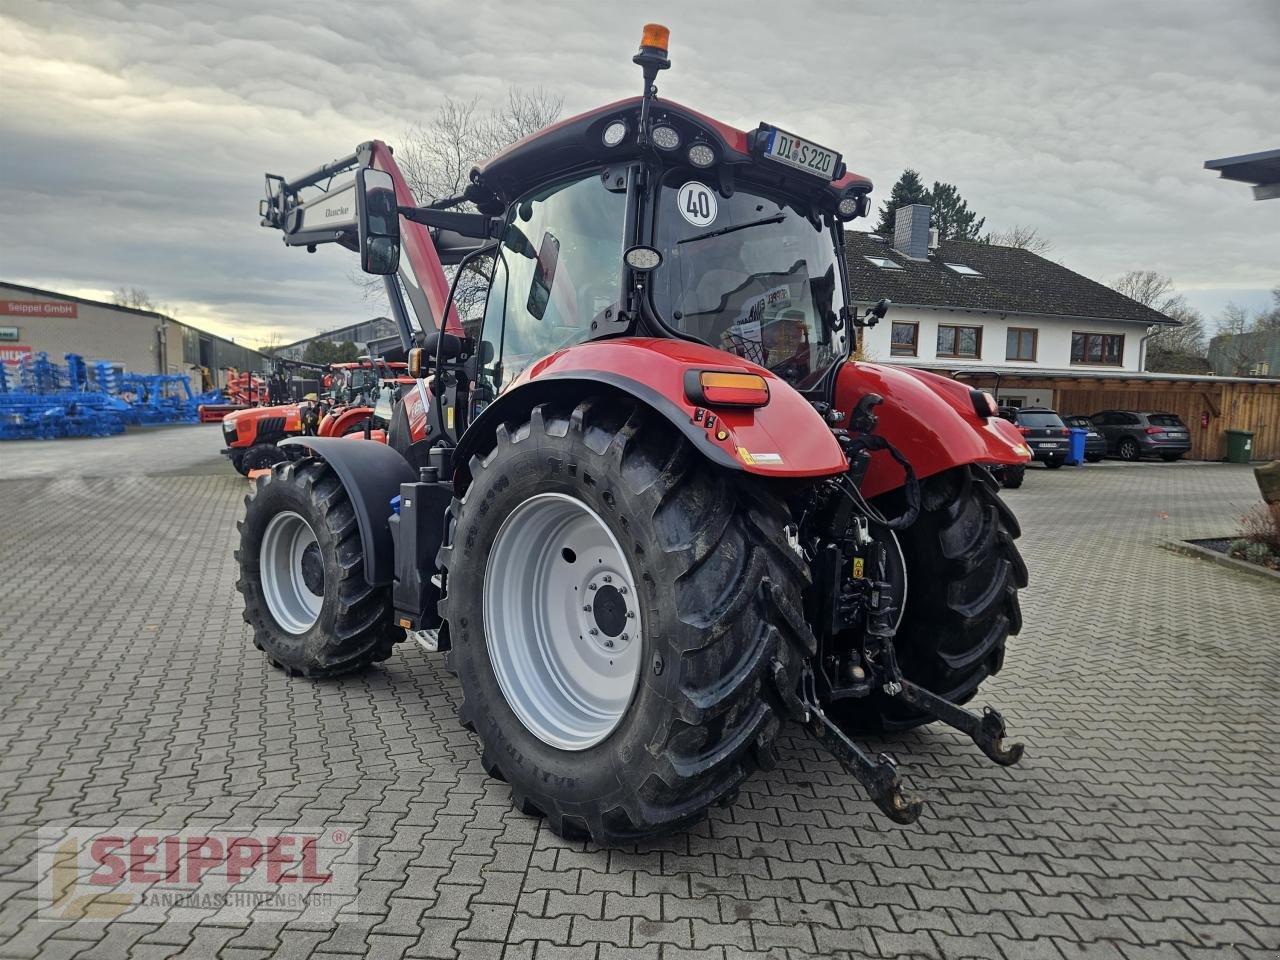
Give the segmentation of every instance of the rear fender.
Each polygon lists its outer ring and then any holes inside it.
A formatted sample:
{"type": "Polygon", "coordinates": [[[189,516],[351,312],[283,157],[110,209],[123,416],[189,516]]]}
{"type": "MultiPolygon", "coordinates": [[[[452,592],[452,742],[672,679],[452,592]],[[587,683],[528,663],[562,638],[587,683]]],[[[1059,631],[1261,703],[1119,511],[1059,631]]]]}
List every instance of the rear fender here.
{"type": "Polygon", "coordinates": [[[415,472],[407,461],[389,445],[369,440],[334,437],[293,437],[280,442],[280,446],[298,446],[310,450],[332,468],[348,494],[358,523],[362,546],[366,581],[373,586],[391,583],[394,578],[394,547],[389,522],[392,511],[391,500],[400,494],[400,484],[417,480],[415,472]]]}
{"type": "Polygon", "coordinates": [[[467,466],[470,457],[489,448],[498,425],[523,420],[537,403],[584,396],[604,386],[629,395],[665,418],[709,461],[727,470],[775,478],[806,478],[832,475],[847,470],[847,461],[827,424],[800,394],[768,370],[733,355],[703,345],[669,339],[625,338],[576,345],[551,355],[528,368],[469,426],[455,454],[455,485],[464,490],[470,478],[467,466]],[[690,370],[711,370],[756,373],[767,380],[770,393],[769,403],[759,408],[709,408],[695,420],[696,405],[685,397],[684,376],[690,370]]]}
{"type": "MultiPolygon", "coordinates": [[[[1025,464],[1031,456],[1015,426],[1000,417],[982,418],[976,412],[969,387],[954,380],[930,373],[905,367],[856,362],[848,362],[837,373],[836,408],[851,413],[865,394],[874,393],[884,397],[884,403],[874,409],[880,423],[876,431],[902,452],[920,479],[966,464],[1025,464]]],[[[905,474],[885,450],[875,452],[861,489],[869,497],[903,486],[905,474]]]]}

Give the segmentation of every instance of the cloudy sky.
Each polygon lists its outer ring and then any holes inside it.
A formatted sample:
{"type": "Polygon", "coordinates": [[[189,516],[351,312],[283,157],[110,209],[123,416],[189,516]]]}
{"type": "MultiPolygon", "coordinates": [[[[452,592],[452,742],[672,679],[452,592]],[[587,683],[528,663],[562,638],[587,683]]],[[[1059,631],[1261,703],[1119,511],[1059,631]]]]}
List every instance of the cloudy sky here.
{"type": "Polygon", "coordinates": [[[961,2],[673,2],[430,0],[354,3],[349,0],[157,2],[0,0],[0,279],[104,298],[118,285],[141,287],[190,322],[246,340],[292,339],[368,316],[375,310],[351,280],[354,259],[338,249],[289,250],[255,218],[264,170],[293,176],[377,136],[393,144],[412,122],[430,117],[446,95],[498,104],[510,85],[542,86],[564,97],[566,114],[639,92],[638,70],[630,62],[644,20],[669,24],[674,67],[660,78],[662,93],[728,122],[751,128],[763,119],[843,151],[851,169],[871,176],[882,198],[905,165],[956,185],[992,229],[1029,223],[1054,242],[1053,258],[1104,283],[1131,268],[1168,273],[1192,302],[1212,315],[1229,299],[1261,308],[1280,279],[1280,201],[1254,202],[1246,186],[1219,180],[1202,168],[1203,160],[1280,146],[1280,3],[1275,0],[965,0],[961,2]]]}

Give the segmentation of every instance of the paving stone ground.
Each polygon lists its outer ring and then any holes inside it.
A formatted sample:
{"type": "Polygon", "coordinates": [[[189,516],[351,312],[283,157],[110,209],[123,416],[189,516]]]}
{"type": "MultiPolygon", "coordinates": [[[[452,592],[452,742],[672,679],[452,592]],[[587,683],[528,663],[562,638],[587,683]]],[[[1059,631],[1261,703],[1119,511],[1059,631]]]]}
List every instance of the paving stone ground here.
{"type": "Polygon", "coordinates": [[[999,703],[1028,754],[1016,769],[995,768],[951,731],[936,726],[873,744],[895,754],[913,788],[929,798],[924,817],[912,828],[890,826],[834,761],[795,728],[784,737],[782,765],[747,782],[739,801],[696,828],[642,848],[607,850],[562,840],[509,806],[506,786],[484,776],[474,742],[453,713],[459,691],[440,660],[404,644],[387,663],[359,676],[319,683],[288,679],[265,664],[242,625],[231,550],[245,484],[217,454],[217,427],[194,427],[102,440],[0,446],[0,957],[204,957],[675,958],[812,957],[1176,958],[1277,957],[1280,943],[1280,587],[1160,548],[1162,539],[1225,534],[1258,496],[1248,469],[1224,464],[1108,464],[1029,472],[1024,488],[1005,494],[1021,520],[1032,582],[1024,597],[1025,628],[978,702],[999,703]],[[314,830],[353,823],[363,836],[362,911],[321,926],[285,922],[79,923],[37,920],[37,829],[43,825],[148,828],[314,830]]]}

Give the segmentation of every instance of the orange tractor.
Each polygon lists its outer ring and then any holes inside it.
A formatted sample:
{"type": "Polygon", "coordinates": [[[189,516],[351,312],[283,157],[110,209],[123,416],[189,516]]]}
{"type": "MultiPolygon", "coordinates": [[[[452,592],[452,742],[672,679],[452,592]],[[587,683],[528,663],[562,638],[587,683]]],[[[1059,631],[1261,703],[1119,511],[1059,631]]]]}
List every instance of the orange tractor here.
{"type": "Polygon", "coordinates": [[[247,476],[254,470],[266,469],[289,458],[289,451],[276,445],[282,439],[298,436],[333,437],[353,436],[384,440],[390,410],[375,410],[375,404],[384,384],[393,384],[406,365],[371,359],[323,365],[282,359],[275,360],[268,390],[273,405],[254,407],[229,413],[222,419],[223,437],[227,445],[222,451],[241,474],[247,476]],[[286,375],[289,369],[309,370],[321,375],[303,383],[301,387],[286,375]],[[311,390],[298,397],[292,396],[312,384],[322,387],[323,393],[311,390]]]}

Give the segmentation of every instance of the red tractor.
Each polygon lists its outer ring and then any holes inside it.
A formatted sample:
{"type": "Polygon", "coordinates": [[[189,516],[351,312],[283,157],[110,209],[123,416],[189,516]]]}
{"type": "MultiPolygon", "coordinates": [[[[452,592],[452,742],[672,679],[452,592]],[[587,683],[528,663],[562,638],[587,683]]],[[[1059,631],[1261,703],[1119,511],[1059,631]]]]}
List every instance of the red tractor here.
{"type": "Polygon", "coordinates": [[[444,651],[462,691],[461,721],[478,736],[486,771],[508,782],[517,808],[545,816],[555,832],[622,844],[692,823],[712,804],[728,802],[751,771],[770,763],[783,721],[799,721],[832,751],[894,822],[913,822],[922,803],[904,793],[893,760],[859,746],[859,735],[941,721],[963,731],[997,764],[1015,764],[1023,747],[1007,743],[1000,713],[961,708],[1002,665],[1007,637],[1021,629],[1018,594],[1028,575],[1014,544],[1020,529],[984,465],[1025,463],[1023,440],[985,394],[938,375],[850,360],[857,329],[885,315],[887,300],[859,316],[846,280],[844,225],[869,211],[870,181],[848,171],[838,153],[766,124],[744,132],[656,95],[655,76],[668,65],[666,28],[648,26],[635,61],[643,70],[643,93],[555,124],[476,166],[462,196],[418,207],[387,145],[375,140],[295,181],[270,175],[261,217],[293,247],[336,243],[358,253],[363,270],[383,277],[414,380],[391,416],[387,444],[306,436],[283,441],[308,453],[261,477],[247,500],[238,553],[246,620],[269,661],[292,675],[330,676],[386,658],[406,633],[430,651],[444,651]],[[488,297],[476,336],[466,336],[454,306],[458,278],[487,262],[488,297]]]}
{"type": "Polygon", "coordinates": [[[371,359],[348,363],[320,364],[276,358],[269,384],[270,405],[229,412],[222,420],[223,435],[227,445],[222,451],[240,473],[247,476],[253,471],[268,468],[287,459],[290,453],[278,446],[279,441],[292,436],[342,437],[361,433],[371,439],[375,430],[383,438],[387,421],[372,407],[385,383],[393,383],[406,364],[371,359]],[[296,381],[287,374],[294,369],[310,370],[321,375],[313,380],[296,381]]]}

